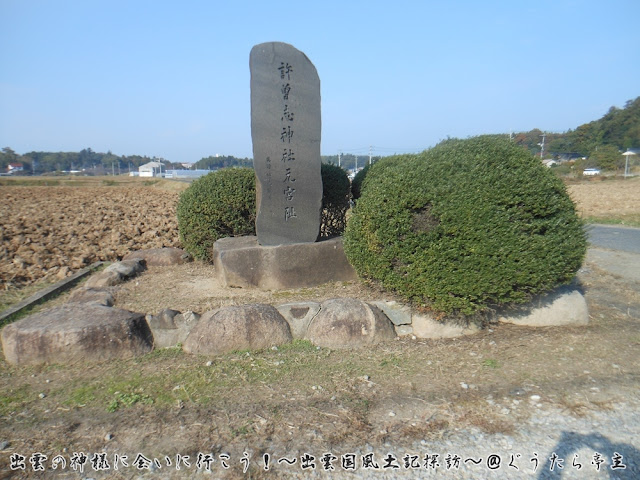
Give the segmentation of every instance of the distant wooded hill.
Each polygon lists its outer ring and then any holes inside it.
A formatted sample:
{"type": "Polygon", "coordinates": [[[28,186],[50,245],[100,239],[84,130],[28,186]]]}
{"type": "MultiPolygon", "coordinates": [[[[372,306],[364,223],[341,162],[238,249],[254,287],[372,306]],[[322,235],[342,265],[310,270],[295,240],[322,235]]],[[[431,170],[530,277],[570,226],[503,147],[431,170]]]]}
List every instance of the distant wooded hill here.
{"type": "Polygon", "coordinates": [[[630,149],[640,149],[640,96],[634,100],[629,100],[623,108],[611,107],[602,118],[582,125],[573,130],[562,133],[556,133],[544,132],[538,129],[518,133],[513,136],[513,140],[529,149],[533,153],[539,155],[541,150],[540,144],[545,133],[545,158],[568,156],[590,157],[594,156],[598,157],[601,150],[618,152],[630,149]]]}
{"type": "MultiPolygon", "coordinates": [[[[607,113],[601,118],[563,133],[544,132],[539,129],[513,134],[513,141],[530,150],[533,154],[540,155],[543,134],[545,142],[544,158],[568,159],[574,157],[589,157],[591,165],[606,168],[617,168],[622,159],[621,151],[628,149],[640,149],[640,96],[634,100],[629,100],[623,108],[611,107],[607,113]]],[[[20,164],[23,168],[23,173],[34,173],[39,174],[60,171],[84,170],[96,174],[126,173],[131,170],[136,171],[140,165],[153,161],[165,162],[167,169],[179,169],[184,167],[179,163],[173,163],[162,158],[135,155],[127,156],[95,152],[90,148],[77,152],[29,152],[22,155],[16,153],[9,146],[0,150],[0,172],[5,172],[10,164],[20,164]]],[[[194,166],[199,169],[213,169],[237,166],[245,166],[252,167],[252,159],[229,156],[210,156],[200,159],[194,166]]],[[[343,168],[350,169],[363,166],[370,161],[367,155],[344,154],[339,159],[337,155],[321,157],[323,162],[336,164],[340,163],[343,168]]],[[[374,162],[381,157],[372,157],[374,162]]]]}

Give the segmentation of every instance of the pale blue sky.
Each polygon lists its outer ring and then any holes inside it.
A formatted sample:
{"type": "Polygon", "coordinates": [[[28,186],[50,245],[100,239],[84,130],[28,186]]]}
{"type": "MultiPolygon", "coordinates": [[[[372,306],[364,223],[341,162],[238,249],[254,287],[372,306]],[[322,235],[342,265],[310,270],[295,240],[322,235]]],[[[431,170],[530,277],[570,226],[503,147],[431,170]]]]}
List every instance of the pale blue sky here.
{"type": "Polygon", "coordinates": [[[361,153],[387,154],[422,150],[449,136],[456,137],[537,129],[562,132],[603,116],[611,105],[620,107],[640,95],[640,2],[636,0],[440,1],[279,1],[0,0],[0,147],[9,146],[19,153],[31,151],[77,151],[89,147],[96,151],[164,157],[170,161],[193,162],[215,153],[251,158],[249,52],[254,44],[270,41],[288,42],[307,54],[320,74],[322,102],[322,154],[361,153]]]}

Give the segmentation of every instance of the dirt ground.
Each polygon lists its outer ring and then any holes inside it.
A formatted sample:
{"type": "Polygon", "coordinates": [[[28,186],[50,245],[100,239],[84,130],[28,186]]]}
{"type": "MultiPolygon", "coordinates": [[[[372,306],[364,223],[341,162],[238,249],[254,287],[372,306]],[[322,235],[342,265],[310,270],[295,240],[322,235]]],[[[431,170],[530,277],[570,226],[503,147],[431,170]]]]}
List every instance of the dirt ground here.
{"type": "Polygon", "coordinates": [[[113,186],[71,187],[65,186],[38,186],[34,187],[10,186],[0,186],[0,283],[5,289],[23,286],[45,278],[61,279],[98,260],[111,261],[120,259],[131,250],[179,245],[177,224],[175,212],[178,193],[157,188],[134,185],[125,187],[113,186]]]}
{"type": "Polygon", "coordinates": [[[578,213],[584,218],[605,220],[610,219],[617,219],[623,222],[635,222],[636,225],[640,225],[640,177],[629,178],[625,180],[619,179],[603,179],[606,177],[597,177],[588,181],[571,182],[567,187],[570,194],[577,206],[578,213]]]}
{"type": "MultiPolygon", "coordinates": [[[[116,455],[128,455],[130,463],[138,452],[152,459],[189,455],[193,463],[199,452],[212,452],[219,464],[220,455],[230,455],[231,468],[223,472],[226,478],[244,478],[239,460],[246,451],[258,459],[267,451],[273,458],[325,451],[348,452],[389,445],[397,452],[418,442],[429,442],[465,428],[476,428],[483,432],[513,434],[534,412],[527,398],[537,394],[543,403],[559,407],[570,417],[608,409],[640,392],[640,284],[613,271],[591,250],[578,279],[589,305],[590,323],[587,327],[532,328],[497,325],[465,338],[436,340],[401,339],[367,349],[343,351],[320,349],[304,342],[258,352],[238,352],[217,358],[186,355],[178,349],[160,350],[139,358],[96,365],[13,367],[0,359],[0,479],[21,477],[7,468],[11,454],[43,453],[50,458],[75,452],[106,452],[111,463],[116,455]]],[[[152,314],[164,308],[202,312],[218,306],[252,302],[283,303],[296,299],[320,300],[331,297],[390,298],[360,283],[326,285],[319,288],[274,292],[222,288],[213,281],[211,266],[193,263],[177,267],[155,267],[117,290],[117,306],[152,314]]],[[[91,207],[112,229],[100,238],[111,238],[114,223],[132,219],[123,206],[117,218],[115,205],[152,205],[163,211],[172,196],[142,188],[142,202],[120,191],[117,203],[108,188],[99,194],[111,207],[91,207]]],[[[617,188],[592,206],[590,189],[621,186],[620,196],[630,193],[620,183],[592,182],[569,187],[575,199],[585,198],[579,207],[586,216],[617,195],[617,188]]],[[[101,477],[88,467],[83,477],[68,471],[66,476],[50,471],[42,477],[63,478],[101,477]]],[[[108,478],[137,478],[130,469],[111,470],[108,478]]],[[[17,188],[0,191],[3,197],[30,199],[17,188]]],[[[256,468],[250,470],[251,478],[277,478],[256,468]]],[[[168,478],[191,478],[193,470],[175,471],[168,478]]],[[[69,232],[64,241],[54,242],[63,252],[73,235],[69,232]]],[[[81,197],[90,206],[95,192],[81,197]]],[[[3,214],[3,231],[10,229],[3,214]]],[[[67,216],[73,211],[58,204],[67,216]]],[[[626,261],[640,262],[633,254],[626,261]]],[[[4,234],[2,246],[6,248],[8,236],[4,234]]],[[[145,216],[135,220],[139,228],[145,216]]]]}

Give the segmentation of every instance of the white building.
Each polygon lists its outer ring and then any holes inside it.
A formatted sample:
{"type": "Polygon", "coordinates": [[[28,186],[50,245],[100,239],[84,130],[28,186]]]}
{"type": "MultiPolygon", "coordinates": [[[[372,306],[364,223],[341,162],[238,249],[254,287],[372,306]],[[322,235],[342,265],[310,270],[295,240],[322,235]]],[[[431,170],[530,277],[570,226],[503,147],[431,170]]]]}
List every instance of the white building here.
{"type": "Polygon", "coordinates": [[[165,173],[165,165],[160,162],[150,162],[140,166],[139,169],[139,177],[163,177],[165,173]]]}

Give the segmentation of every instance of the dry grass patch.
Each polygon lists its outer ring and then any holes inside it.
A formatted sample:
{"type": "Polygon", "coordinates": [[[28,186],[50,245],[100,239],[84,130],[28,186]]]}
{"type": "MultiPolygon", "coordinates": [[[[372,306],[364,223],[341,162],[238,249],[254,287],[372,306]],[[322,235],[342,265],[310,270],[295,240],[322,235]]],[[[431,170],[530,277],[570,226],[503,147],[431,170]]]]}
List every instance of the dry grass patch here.
{"type": "Polygon", "coordinates": [[[567,186],[570,195],[576,204],[578,212],[581,217],[593,223],[610,223],[612,222],[640,226],[640,176],[626,179],[610,179],[598,181],[589,181],[585,180],[578,183],[572,183],[567,186]]]}

